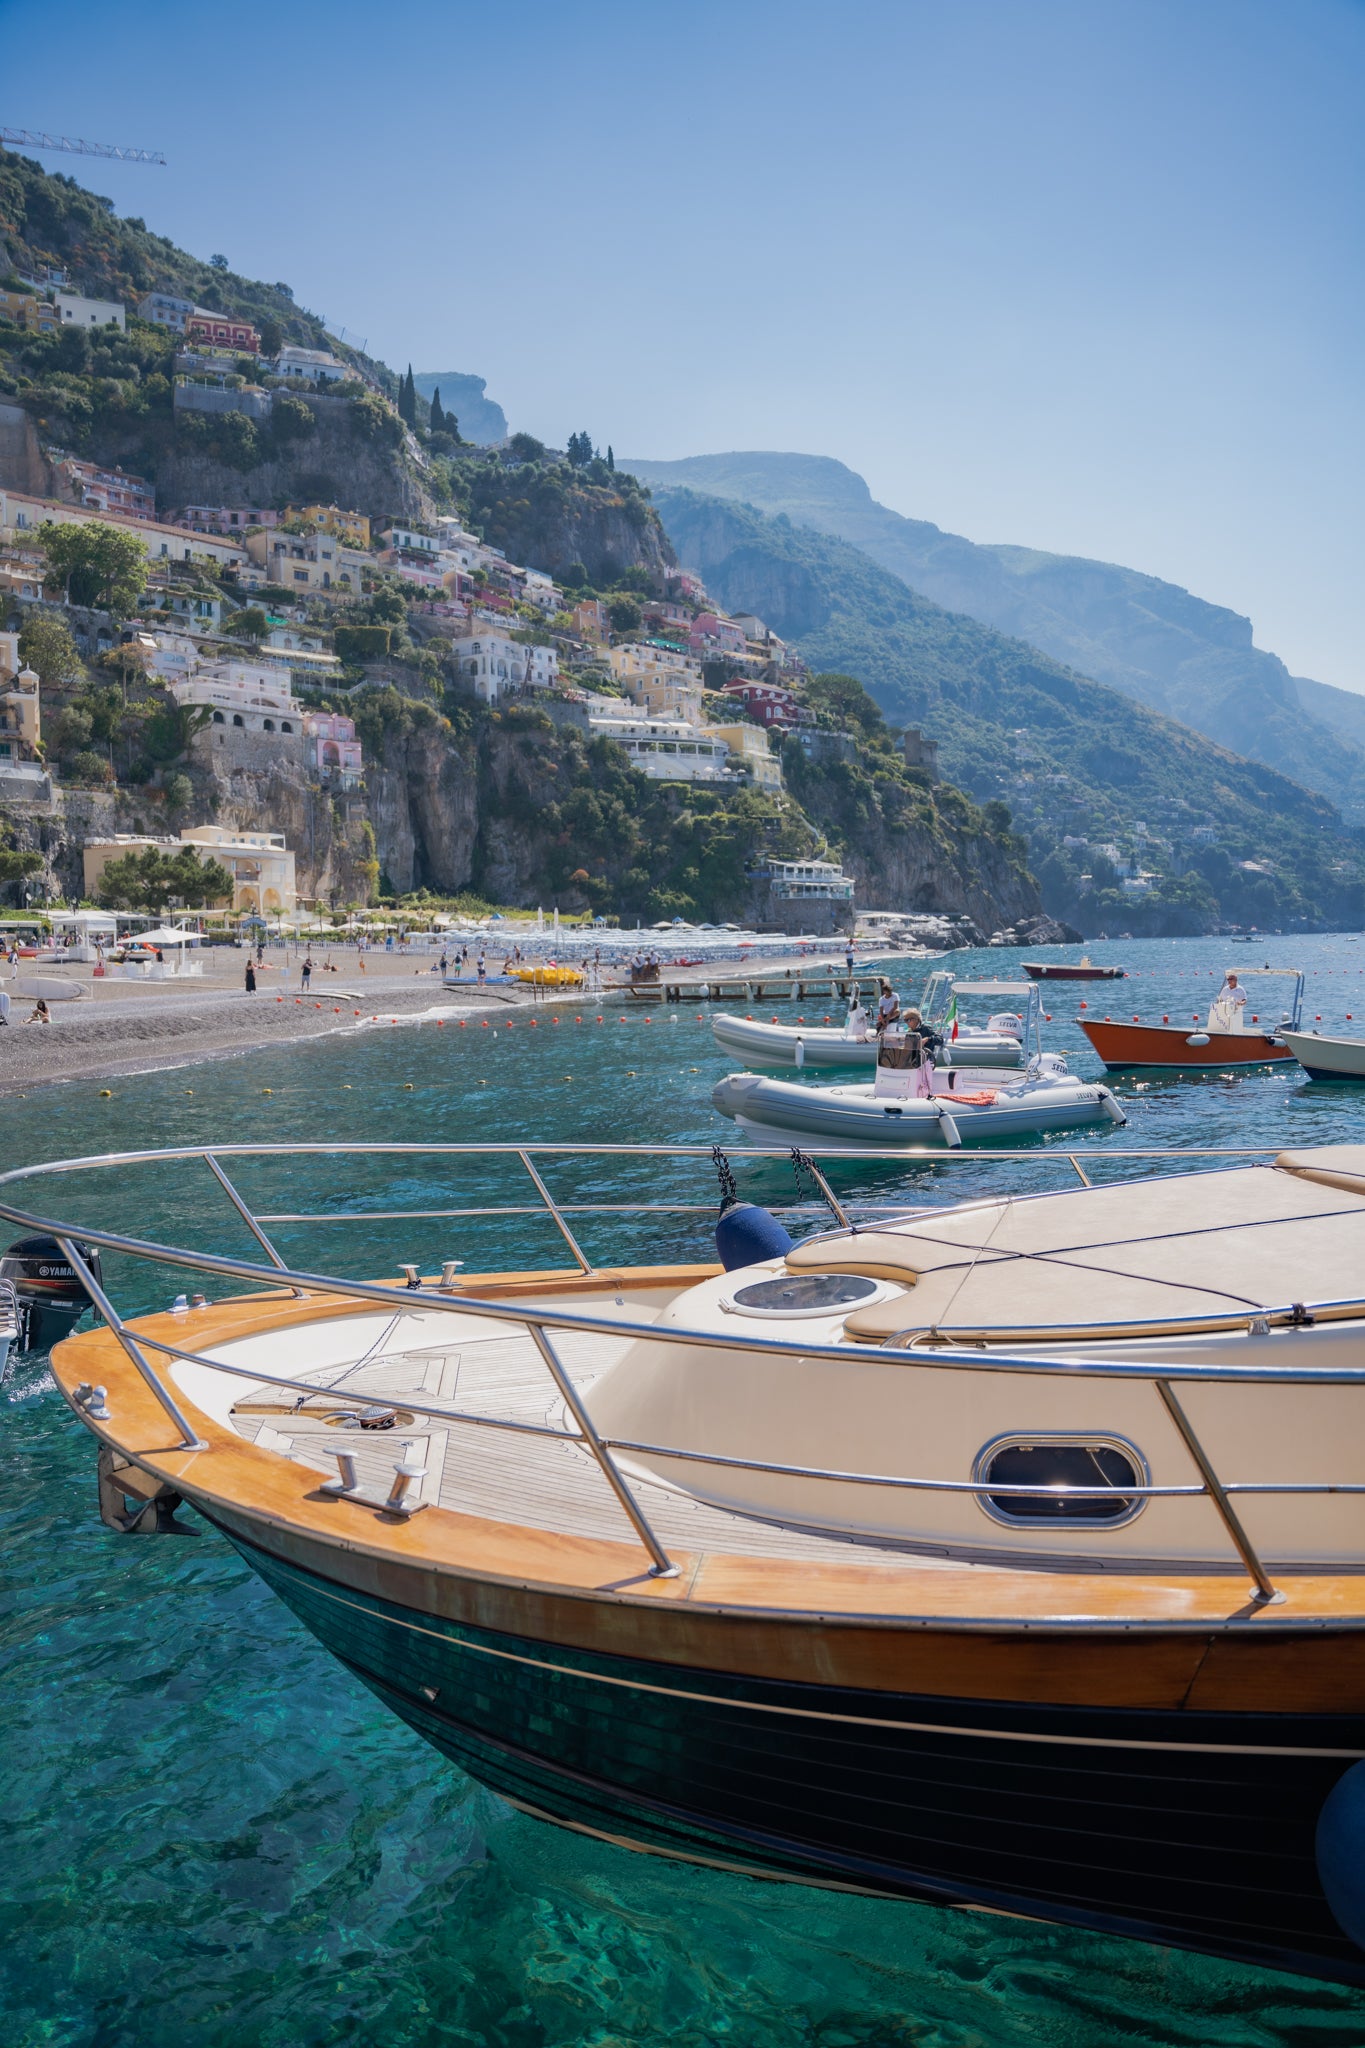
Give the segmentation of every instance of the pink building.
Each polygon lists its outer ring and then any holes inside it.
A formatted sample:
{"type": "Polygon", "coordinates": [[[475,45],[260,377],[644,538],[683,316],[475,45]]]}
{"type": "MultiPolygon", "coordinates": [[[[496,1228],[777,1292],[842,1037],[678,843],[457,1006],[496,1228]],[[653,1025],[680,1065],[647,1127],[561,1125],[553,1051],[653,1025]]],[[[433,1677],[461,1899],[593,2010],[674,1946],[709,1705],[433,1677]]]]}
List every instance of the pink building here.
{"type": "Polygon", "coordinates": [[[812,714],[798,701],[791,691],[780,685],[737,679],[725,684],[725,693],[741,700],[748,712],[765,726],[788,730],[809,720],[812,714]]]}
{"type": "Polygon", "coordinates": [[[60,472],[74,490],[80,502],[89,509],[149,517],[155,517],[155,492],[152,484],[139,476],[126,473],[119,469],[107,470],[94,463],[67,457],[60,465],[60,472]]]}
{"type": "Polygon", "coordinates": [[[307,762],[322,772],[339,778],[345,786],[359,779],[363,773],[362,745],[356,738],[354,720],[342,714],[318,711],[305,714],[303,721],[307,762]]]}
{"type": "Polygon", "coordinates": [[[228,315],[196,309],[186,317],[185,332],[188,340],[211,348],[235,350],[255,355],[261,350],[259,332],[247,321],[228,315]]]}
{"type": "Polygon", "coordinates": [[[712,651],[741,654],[746,650],[746,642],[742,630],[730,620],[719,618],[714,612],[702,612],[692,623],[688,644],[694,652],[701,653],[712,651]]]}

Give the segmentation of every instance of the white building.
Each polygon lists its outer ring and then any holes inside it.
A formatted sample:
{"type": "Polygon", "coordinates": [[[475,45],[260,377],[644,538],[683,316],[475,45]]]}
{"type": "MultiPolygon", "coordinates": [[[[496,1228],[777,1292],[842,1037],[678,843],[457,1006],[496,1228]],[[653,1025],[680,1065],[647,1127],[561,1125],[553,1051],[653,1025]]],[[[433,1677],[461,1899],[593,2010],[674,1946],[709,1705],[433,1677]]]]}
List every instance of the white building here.
{"type": "Polygon", "coordinates": [[[349,366],[327,351],[312,350],[286,343],[281,349],[274,365],[274,375],[296,382],[308,384],[316,388],[353,379],[356,375],[349,366]]]}
{"type": "Polygon", "coordinates": [[[179,333],[185,333],[187,317],[194,311],[194,303],[159,292],[150,292],[142,297],[137,306],[138,316],[146,322],[159,325],[179,333]]]}
{"type": "Polygon", "coordinates": [[[184,676],[168,680],[166,687],[180,705],[211,708],[211,725],[248,731],[291,735],[302,731],[302,709],[294,698],[289,674],[276,669],[231,659],[206,665],[184,676]]]}
{"type": "Polygon", "coordinates": [[[404,525],[396,524],[383,531],[380,537],[384,547],[391,550],[404,550],[416,552],[435,558],[442,550],[442,543],[435,535],[404,525]]]}
{"type": "Polygon", "coordinates": [[[454,641],[454,656],[458,672],[484,701],[492,704],[511,691],[523,687],[551,688],[558,682],[558,658],[555,648],[532,645],[512,638],[508,632],[476,623],[475,631],[454,641]]]}
{"type": "Polygon", "coordinates": [[[624,748],[634,768],[655,780],[690,782],[732,782],[728,747],[720,740],[680,719],[637,718],[615,715],[589,715],[591,735],[610,739],[624,748]]]}
{"type": "Polygon", "coordinates": [[[844,874],[838,863],[819,860],[793,862],[771,859],[763,863],[769,878],[771,895],[784,900],[809,899],[824,901],[851,901],[855,888],[854,879],[844,874]]]}
{"type": "Polygon", "coordinates": [[[63,290],[56,292],[54,302],[63,326],[73,325],[85,328],[112,326],[126,332],[125,308],[121,302],[111,302],[88,298],[72,292],[63,290]]]}
{"type": "Polygon", "coordinates": [[[151,846],[165,853],[179,853],[186,845],[195,847],[201,859],[219,861],[233,876],[232,909],[241,912],[289,912],[296,908],[295,858],[283,834],[238,832],[228,828],[206,825],[182,829],[179,840],[154,838],[146,835],[113,835],[105,839],[87,841],[83,847],[84,892],[88,899],[96,896],[101,875],[110,862],[151,846]]]}

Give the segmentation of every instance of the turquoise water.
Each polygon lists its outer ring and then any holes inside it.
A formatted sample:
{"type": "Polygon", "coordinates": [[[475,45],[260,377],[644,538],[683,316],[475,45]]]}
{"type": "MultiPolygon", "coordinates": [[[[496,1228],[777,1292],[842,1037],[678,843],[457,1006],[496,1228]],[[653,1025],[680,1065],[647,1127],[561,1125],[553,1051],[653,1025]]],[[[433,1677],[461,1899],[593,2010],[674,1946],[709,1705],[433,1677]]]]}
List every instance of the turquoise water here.
{"type": "MultiPolygon", "coordinates": [[[[0,1816],[0,2042],[7,2048],[312,2048],[312,2044],[541,2044],[716,2043],[765,2048],[1108,2048],[1114,2043],[1236,2048],[1365,2041],[1365,1995],[1097,1936],[732,1879],[632,1856],[514,1815],[410,1735],[319,1649],[218,1539],[121,1539],[98,1524],[90,1440],[56,1397],[42,1359],[27,1358],[4,1387],[6,1445],[0,1464],[0,1816]]],[[[709,1110],[709,1087],[726,1068],[696,1010],[620,1014],[546,1006],[534,1026],[389,1028],[111,1082],[74,1082],[1,1103],[7,1163],[186,1142],[393,1141],[726,1142],[732,1130],[709,1110]]],[[[1308,1085],[1292,1073],[1118,1082],[1130,1128],[1029,1151],[1008,1186],[1065,1185],[1058,1152],[1081,1147],[1090,1170],[1133,1146],[1365,1143],[1365,1088],[1308,1085]]],[[[1139,971],[1123,985],[1050,988],[1048,1041],[1097,1071],[1070,1019],[1080,999],[1114,1015],[1203,1013],[1228,961],[1303,964],[1310,973],[1307,1019],[1365,1034],[1365,942],[1346,937],[1222,949],[1210,942],[1124,942],[1092,949],[1139,971]]],[[[391,1169],[334,1161],[233,1166],[242,1189],[261,1208],[326,1214],[347,1206],[431,1208],[526,1200],[518,1170],[493,1162],[459,1173],[422,1159],[391,1169]]],[[[272,1225],[291,1259],[359,1274],[456,1255],[477,1266],[558,1262],[552,1226],[518,1215],[495,1222],[272,1225]]],[[[32,1204],[184,1243],[252,1253],[200,1166],[110,1171],[103,1183],[33,1183],[32,1204]]],[[[574,1200],[714,1200],[709,1164],[690,1172],[626,1163],[547,1167],[554,1192],[574,1200]]],[[[599,1258],[704,1255],[705,1218],[574,1219],[599,1258]]],[[[848,1186],[880,1198],[947,1199],[985,1186],[1007,1169],[970,1162],[885,1172],[860,1166],[848,1186]]],[[[165,1305],[181,1279],[111,1259],[106,1276],[121,1306],[165,1305]]],[[[785,1202],[794,1192],[789,1167],[777,1160],[740,1171],[744,1190],[785,1202]]],[[[952,962],[998,975],[1016,956],[994,953],[952,962]]]]}

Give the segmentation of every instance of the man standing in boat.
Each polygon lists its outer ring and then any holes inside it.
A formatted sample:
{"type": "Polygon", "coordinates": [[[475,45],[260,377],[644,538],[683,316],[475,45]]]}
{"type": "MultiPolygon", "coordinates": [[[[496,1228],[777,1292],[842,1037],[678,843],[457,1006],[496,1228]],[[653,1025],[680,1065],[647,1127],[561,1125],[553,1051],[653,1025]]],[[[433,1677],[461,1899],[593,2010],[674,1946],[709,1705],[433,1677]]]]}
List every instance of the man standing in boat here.
{"type": "Polygon", "coordinates": [[[1245,991],[1239,986],[1236,971],[1229,970],[1215,1001],[1210,1021],[1229,1031],[1241,1031],[1243,1027],[1243,1014],[1247,1000],[1245,991]]]}

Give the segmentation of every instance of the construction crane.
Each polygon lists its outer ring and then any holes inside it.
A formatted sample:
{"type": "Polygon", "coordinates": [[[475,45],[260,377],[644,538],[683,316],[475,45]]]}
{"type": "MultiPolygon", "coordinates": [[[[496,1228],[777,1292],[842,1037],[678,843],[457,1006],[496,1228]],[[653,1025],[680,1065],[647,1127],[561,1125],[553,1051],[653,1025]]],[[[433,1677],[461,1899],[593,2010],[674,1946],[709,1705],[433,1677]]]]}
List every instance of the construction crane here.
{"type": "Polygon", "coordinates": [[[94,143],[78,137],[56,136],[44,132],[0,126],[0,143],[9,146],[29,147],[45,151],[72,153],[124,162],[166,166],[166,159],[161,152],[94,143]]]}

